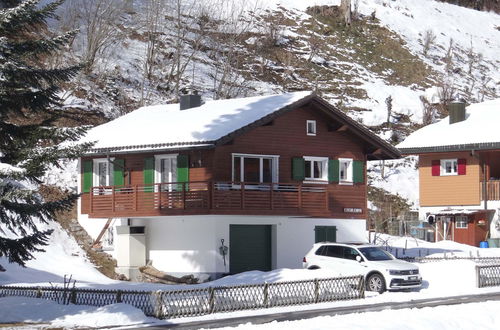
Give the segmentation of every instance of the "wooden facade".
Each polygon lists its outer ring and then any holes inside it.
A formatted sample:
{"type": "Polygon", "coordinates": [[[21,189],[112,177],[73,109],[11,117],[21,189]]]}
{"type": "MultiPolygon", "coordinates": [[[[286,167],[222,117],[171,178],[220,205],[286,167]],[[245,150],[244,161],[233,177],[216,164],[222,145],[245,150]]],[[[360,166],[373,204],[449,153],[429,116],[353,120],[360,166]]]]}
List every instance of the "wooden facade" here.
{"type": "MultiPolygon", "coordinates": [[[[318,105],[311,102],[273,118],[239,134],[234,134],[212,148],[200,149],[180,149],[173,151],[116,154],[112,156],[123,161],[123,186],[93,187],[82,195],[81,212],[95,218],[110,217],[142,217],[186,214],[243,214],[266,215],[294,215],[320,217],[366,219],[367,212],[366,160],[378,152],[381,158],[394,158],[394,151],[389,145],[375,146],[357,132],[359,128],[340,123],[323,111],[318,111],[318,105]],[[313,183],[293,179],[292,164],[294,158],[321,157],[331,160],[346,158],[362,164],[361,174],[357,181],[349,184],[328,181],[313,183]],[[159,185],[153,186],[144,183],[144,159],[171,153],[186,156],[189,172],[188,182],[176,183],[162,183],[176,189],[164,189],[159,185]],[[243,183],[233,180],[233,154],[269,155],[277,159],[277,179],[271,184],[248,182],[243,183]],[[307,120],[315,120],[317,124],[315,136],[306,134],[306,124],[307,120]],[[383,154],[385,146],[392,153],[390,157],[383,154]]],[[[82,158],[82,163],[88,162],[103,155],[82,158]]],[[[85,180],[82,166],[82,185],[85,180]]]]}

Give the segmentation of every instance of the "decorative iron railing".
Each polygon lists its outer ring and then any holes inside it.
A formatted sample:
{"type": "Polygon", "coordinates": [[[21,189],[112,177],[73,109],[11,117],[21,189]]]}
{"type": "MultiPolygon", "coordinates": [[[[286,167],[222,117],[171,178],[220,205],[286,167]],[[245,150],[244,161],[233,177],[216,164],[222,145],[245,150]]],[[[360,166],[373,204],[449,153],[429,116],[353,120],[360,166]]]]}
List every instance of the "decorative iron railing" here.
{"type": "Polygon", "coordinates": [[[162,319],[205,315],[215,313],[305,304],[364,298],[365,290],[364,276],[344,277],[259,284],[232,286],[225,286],[166,291],[143,291],[103,290],[91,289],[36,287],[0,286],[0,297],[13,296],[48,299],[63,304],[75,304],[79,305],[102,306],[115,303],[126,303],[140,309],[148,316],[152,316],[162,319]]]}

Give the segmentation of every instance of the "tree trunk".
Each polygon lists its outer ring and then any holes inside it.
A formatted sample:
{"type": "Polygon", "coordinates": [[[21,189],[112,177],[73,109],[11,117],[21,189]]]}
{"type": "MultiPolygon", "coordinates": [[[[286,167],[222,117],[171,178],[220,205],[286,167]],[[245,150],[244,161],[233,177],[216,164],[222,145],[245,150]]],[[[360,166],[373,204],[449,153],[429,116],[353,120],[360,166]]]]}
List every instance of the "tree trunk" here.
{"type": "Polygon", "coordinates": [[[139,268],[140,271],[144,277],[156,283],[171,284],[177,284],[181,283],[188,284],[194,284],[198,283],[198,279],[192,275],[188,275],[180,277],[176,277],[165,273],[151,266],[144,266],[139,268]]]}
{"type": "Polygon", "coordinates": [[[345,24],[349,26],[351,25],[352,18],[351,20],[352,13],[351,8],[351,0],[341,0],[340,8],[342,15],[343,13],[345,24]]]}

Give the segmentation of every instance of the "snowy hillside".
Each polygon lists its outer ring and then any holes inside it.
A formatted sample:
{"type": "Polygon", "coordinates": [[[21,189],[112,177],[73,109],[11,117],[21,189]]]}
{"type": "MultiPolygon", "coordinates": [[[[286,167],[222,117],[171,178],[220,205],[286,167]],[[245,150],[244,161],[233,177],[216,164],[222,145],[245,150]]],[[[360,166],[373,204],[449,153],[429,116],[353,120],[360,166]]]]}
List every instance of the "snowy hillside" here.
{"type": "MultiPolygon", "coordinates": [[[[205,100],[242,97],[308,90],[315,90],[332,103],[369,126],[387,140],[397,143],[422,122],[424,106],[421,96],[430,104],[443,102],[458,94],[473,103],[499,96],[500,15],[478,11],[432,0],[353,0],[353,23],[347,28],[338,13],[339,0],[201,1],[175,1],[133,0],[127,5],[98,16],[109,25],[117,27],[93,58],[93,64],[80,75],[78,82],[64,93],[67,107],[102,111],[109,117],[116,117],[145,105],[175,102],[179,94],[191,86],[199,90],[205,100]]],[[[418,206],[415,165],[412,161],[400,162],[381,179],[377,175],[380,164],[373,164],[374,184],[406,198],[418,206]],[[396,180],[392,173],[399,173],[396,180]]],[[[90,10],[80,12],[76,0],[69,0],[55,29],[79,27],[81,31],[67,60],[78,61],[88,58],[89,29],[81,19],[93,17],[90,10]]]]}

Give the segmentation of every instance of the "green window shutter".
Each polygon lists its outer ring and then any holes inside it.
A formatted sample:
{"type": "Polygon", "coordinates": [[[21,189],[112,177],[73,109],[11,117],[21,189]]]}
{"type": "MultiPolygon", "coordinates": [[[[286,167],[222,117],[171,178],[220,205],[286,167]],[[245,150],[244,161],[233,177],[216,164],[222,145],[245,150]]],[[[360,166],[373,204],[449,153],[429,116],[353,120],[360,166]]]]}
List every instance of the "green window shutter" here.
{"type": "Polygon", "coordinates": [[[155,166],[155,161],[154,157],[150,157],[152,158],[145,158],[144,161],[143,175],[144,185],[146,185],[145,190],[147,192],[153,192],[154,190],[153,186],[154,182],[155,166]]]}
{"type": "Polygon", "coordinates": [[[303,181],[305,177],[305,163],[304,159],[300,157],[295,157],[297,158],[292,158],[292,179],[296,181],[303,181]]]}
{"type": "Polygon", "coordinates": [[[364,163],[365,162],[356,160],[354,161],[353,162],[353,182],[356,183],[363,183],[364,181],[364,163]]]}
{"type": "MultiPolygon", "coordinates": [[[[177,181],[180,182],[189,182],[189,166],[188,155],[179,154],[177,157],[177,181]]],[[[186,190],[188,190],[188,189],[187,185],[183,185],[179,185],[178,190],[182,190],[183,186],[185,186],[186,190]]]]}
{"type": "Polygon", "coordinates": [[[336,242],[336,234],[337,230],[336,226],[315,226],[315,243],[322,242],[336,242]]]}
{"type": "Polygon", "coordinates": [[[335,159],[329,159],[328,162],[328,181],[331,182],[339,182],[339,160],[335,159]]]}
{"type": "Polygon", "coordinates": [[[125,162],[124,159],[114,159],[113,164],[113,185],[116,186],[122,186],[125,184],[124,179],[124,166],[125,162]]]}
{"type": "Polygon", "coordinates": [[[85,160],[87,161],[83,161],[82,165],[83,169],[83,181],[82,192],[86,193],[90,192],[90,190],[93,184],[93,161],[91,160],[85,160]]]}

